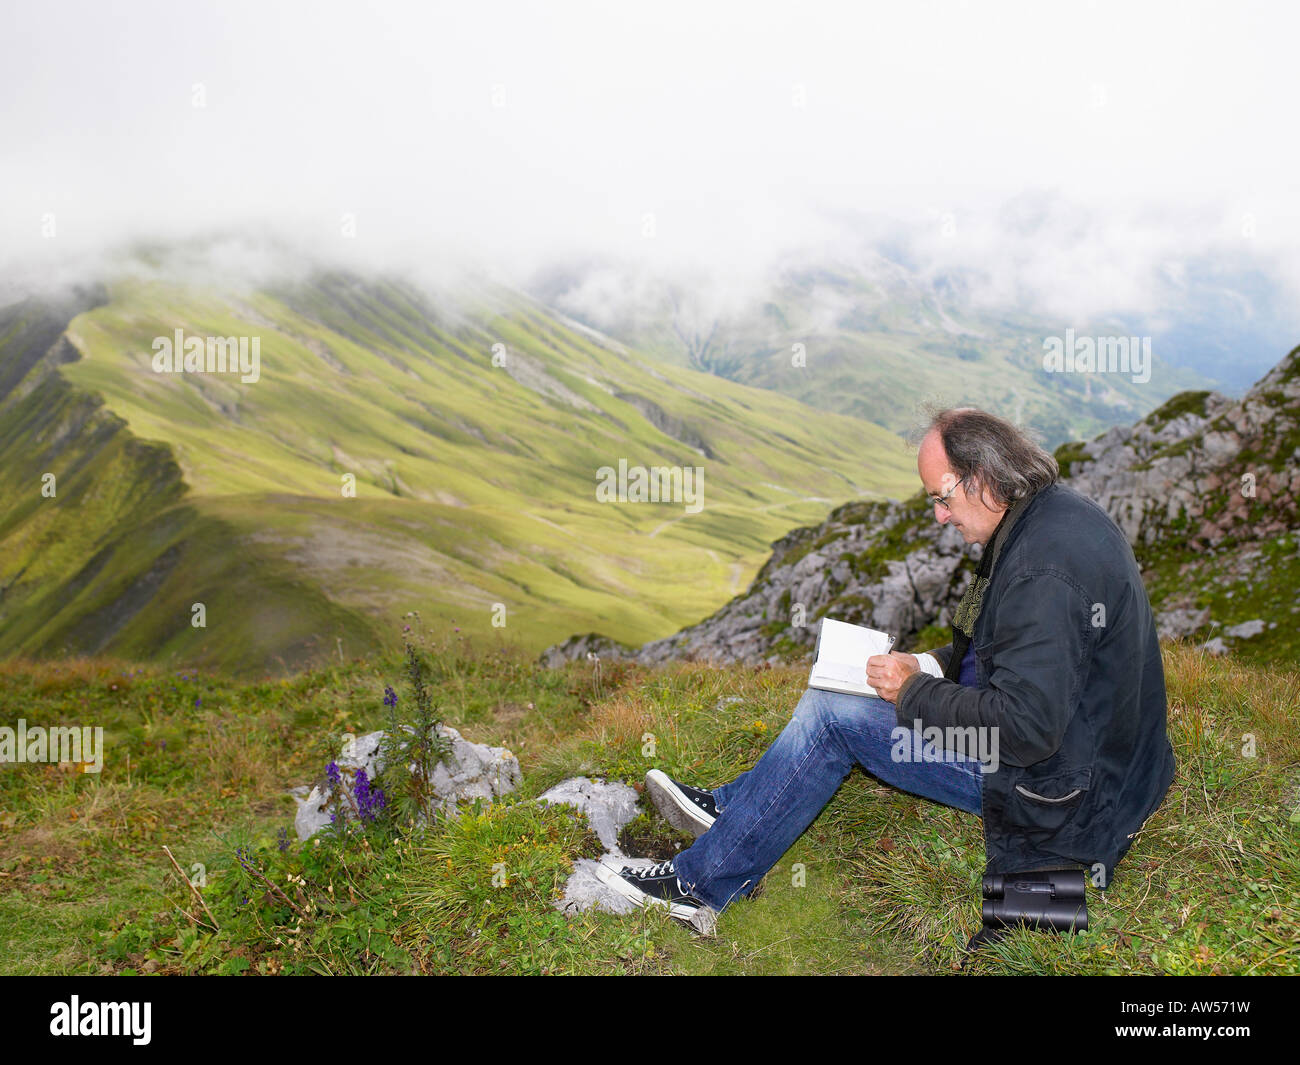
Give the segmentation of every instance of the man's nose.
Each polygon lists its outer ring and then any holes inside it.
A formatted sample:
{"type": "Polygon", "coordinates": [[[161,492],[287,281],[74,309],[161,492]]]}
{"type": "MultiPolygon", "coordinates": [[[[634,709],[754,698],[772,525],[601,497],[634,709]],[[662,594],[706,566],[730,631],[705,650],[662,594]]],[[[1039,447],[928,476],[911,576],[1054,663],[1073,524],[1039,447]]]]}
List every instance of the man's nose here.
{"type": "Polygon", "coordinates": [[[940,524],[946,524],[949,520],[951,516],[951,512],[945,507],[936,503],[934,505],[935,519],[940,524]]]}

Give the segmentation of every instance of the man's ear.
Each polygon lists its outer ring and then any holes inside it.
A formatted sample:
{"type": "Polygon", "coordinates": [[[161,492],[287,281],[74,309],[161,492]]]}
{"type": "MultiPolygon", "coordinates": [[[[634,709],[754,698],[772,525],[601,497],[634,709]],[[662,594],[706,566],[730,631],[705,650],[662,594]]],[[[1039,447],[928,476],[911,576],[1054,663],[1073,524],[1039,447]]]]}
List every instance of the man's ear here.
{"type": "Polygon", "coordinates": [[[964,488],[969,489],[968,498],[972,494],[976,495],[982,505],[987,509],[997,511],[997,504],[986,491],[986,485],[978,474],[972,474],[964,488]]]}
{"type": "Polygon", "coordinates": [[[981,503],[989,510],[995,513],[1001,513],[1009,509],[1009,505],[1004,505],[998,502],[991,490],[986,491],[987,485],[981,480],[973,477],[975,489],[978,493],[981,503]]]}

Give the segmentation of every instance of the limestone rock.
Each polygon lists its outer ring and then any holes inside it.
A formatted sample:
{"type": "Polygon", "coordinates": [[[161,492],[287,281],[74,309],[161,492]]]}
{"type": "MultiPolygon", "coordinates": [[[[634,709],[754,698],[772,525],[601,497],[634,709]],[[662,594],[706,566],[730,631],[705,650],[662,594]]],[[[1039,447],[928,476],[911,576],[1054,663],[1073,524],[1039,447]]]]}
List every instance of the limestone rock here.
{"type": "Polygon", "coordinates": [[[1163,639],[1176,639],[1191,635],[1209,623],[1210,613],[1208,607],[1200,610],[1186,609],[1179,609],[1163,612],[1157,615],[1157,628],[1158,636],[1163,639]]]}
{"type": "Polygon", "coordinates": [[[542,665],[553,669],[568,661],[583,660],[594,654],[604,661],[613,661],[632,657],[633,650],[595,632],[573,636],[559,644],[553,646],[544,651],[539,660],[542,665]]]}
{"type": "MultiPolygon", "coordinates": [[[[455,817],[457,802],[478,798],[490,800],[515,790],[523,779],[516,755],[502,747],[493,747],[466,741],[455,728],[439,724],[438,729],[451,748],[449,757],[435,767],[431,786],[436,798],[436,811],[455,817]]],[[[304,786],[290,790],[298,805],[294,826],[300,840],[306,840],[331,823],[331,814],[338,810],[347,818],[356,816],[349,795],[335,795],[335,790],[327,783],[324,787],[317,783],[303,798],[304,786]]],[[[385,768],[381,743],[386,733],[379,731],[357,737],[347,737],[336,759],[344,792],[351,788],[358,770],[364,770],[369,780],[376,781],[385,768]]],[[[413,763],[406,771],[414,771],[413,763]]]]}
{"type": "Polygon", "coordinates": [[[599,859],[577,859],[574,864],[574,871],[567,880],[562,898],[555,905],[562,913],[573,914],[592,909],[618,914],[627,914],[636,910],[637,906],[612,890],[598,879],[595,870],[598,865],[603,864],[617,868],[628,866],[639,869],[649,867],[656,863],[648,859],[634,859],[606,855],[599,859]]]}
{"type": "Polygon", "coordinates": [[[585,815],[608,854],[618,857],[623,856],[618,844],[618,836],[623,827],[640,813],[637,792],[627,784],[590,779],[582,776],[566,780],[542,794],[537,801],[547,804],[565,804],[575,808],[585,815]]]}
{"type": "Polygon", "coordinates": [[[618,914],[628,913],[635,909],[635,905],[609,889],[597,876],[595,870],[601,864],[616,868],[624,866],[647,868],[655,863],[651,860],[625,857],[618,845],[618,835],[622,828],[641,813],[636,791],[626,784],[591,779],[580,776],[563,781],[538,797],[538,803],[569,805],[585,816],[606,850],[599,860],[577,859],[562,896],[555,906],[562,912],[570,914],[594,908],[618,914]]]}

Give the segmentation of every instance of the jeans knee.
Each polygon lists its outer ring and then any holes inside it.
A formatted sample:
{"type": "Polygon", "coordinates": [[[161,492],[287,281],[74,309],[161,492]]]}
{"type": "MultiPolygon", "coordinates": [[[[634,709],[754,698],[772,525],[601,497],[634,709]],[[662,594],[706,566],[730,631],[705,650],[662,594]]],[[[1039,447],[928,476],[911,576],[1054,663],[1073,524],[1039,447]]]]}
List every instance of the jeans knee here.
{"type": "Polygon", "coordinates": [[[814,736],[828,726],[835,727],[841,720],[843,703],[842,699],[834,693],[808,687],[803,693],[792,717],[792,724],[814,736]]]}
{"type": "Polygon", "coordinates": [[[894,706],[882,700],[809,688],[803,692],[791,721],[815,733],[828,725],[834,729],[845,728],[852,732],[874,731],[883,723],[887,728],[894,725],[894,706]]]}
{"type": "Polygon", "coordinates": [[[812,688],[806,688],[802,694],[795,708],[792,720],[800,720],[804,722],[809,722],[819,717],[825,713],[825,692],[812,688]]]}

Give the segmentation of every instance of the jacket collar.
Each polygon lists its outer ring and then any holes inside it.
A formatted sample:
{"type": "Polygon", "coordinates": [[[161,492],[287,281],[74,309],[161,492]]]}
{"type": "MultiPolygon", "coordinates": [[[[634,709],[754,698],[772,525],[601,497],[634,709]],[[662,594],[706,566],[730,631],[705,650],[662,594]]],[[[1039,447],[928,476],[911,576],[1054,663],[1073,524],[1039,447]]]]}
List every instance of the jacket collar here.
{"type": "Polygon", "coordinates": [[[999,557],[1006,545],[1014,538],[1014,534],[1022,525],[1022,520],[1035,506],[1039,500],[1048,494],[1055,488],[1055,484],[1045,487],[1032,495],[1024,497],[1011,505],[1004,514],[992,537],[986,550],[992,552],[987,572],[991,575],[999,557]]]}

